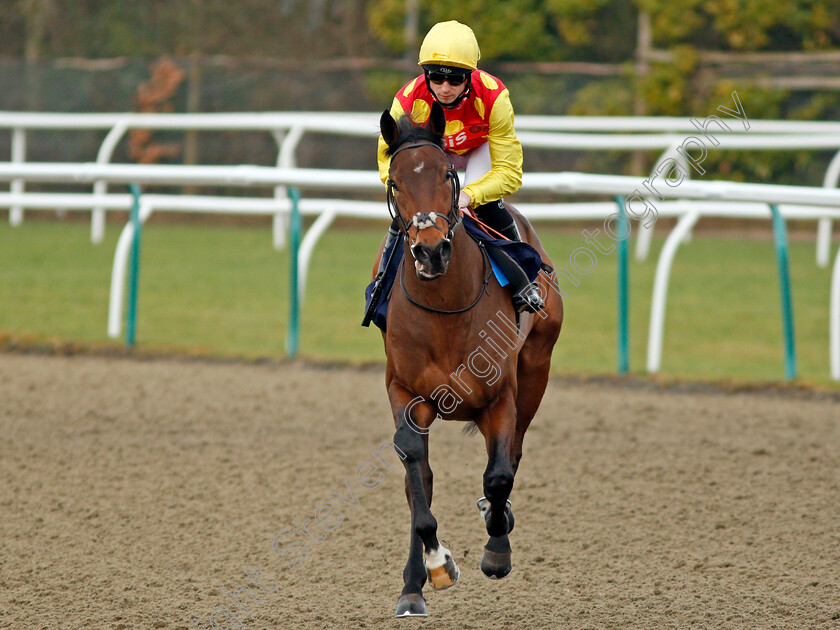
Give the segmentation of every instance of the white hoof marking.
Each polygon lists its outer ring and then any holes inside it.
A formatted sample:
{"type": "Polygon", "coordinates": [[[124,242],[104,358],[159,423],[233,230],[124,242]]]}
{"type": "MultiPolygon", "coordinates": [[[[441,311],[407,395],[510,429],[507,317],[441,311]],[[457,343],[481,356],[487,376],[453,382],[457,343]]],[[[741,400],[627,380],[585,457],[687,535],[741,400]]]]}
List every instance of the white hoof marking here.
{"type": "Polygon", "coordinates": [[[424,553],[424,565],[427,570],[432,570],[444,566],[449,558],[451,558],[451,552],[441,545],[438,549],[433,551],[424,553]]]}

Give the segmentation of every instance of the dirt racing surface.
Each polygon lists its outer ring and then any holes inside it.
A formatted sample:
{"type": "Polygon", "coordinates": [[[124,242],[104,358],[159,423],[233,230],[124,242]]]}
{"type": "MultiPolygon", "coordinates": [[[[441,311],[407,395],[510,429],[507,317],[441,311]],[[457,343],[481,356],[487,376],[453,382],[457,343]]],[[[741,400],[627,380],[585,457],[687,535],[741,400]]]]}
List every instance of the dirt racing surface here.
{"type": "Polygon", "coordinates": [[[466,628],[485,629],[840,628],[840,404],[829,399],[710,391],[692,394],[641,387],[553,382],[528,435],[512,498],[515,516],[513,573],[503,581],[489,581],[477,569],[486,535],[475,505],[486,460],[481,435],[464,436],[455,422],[435,427],[431,442],[439,536],[461,566],[461,582],[445,592],[426,591],[429,619],[392,619],[408,551],[409,521],[400,462],[386,444],[393,434],[381,370],[322,369],[296,364],[261,365],[0,354],[0,628],[466,628]]]}

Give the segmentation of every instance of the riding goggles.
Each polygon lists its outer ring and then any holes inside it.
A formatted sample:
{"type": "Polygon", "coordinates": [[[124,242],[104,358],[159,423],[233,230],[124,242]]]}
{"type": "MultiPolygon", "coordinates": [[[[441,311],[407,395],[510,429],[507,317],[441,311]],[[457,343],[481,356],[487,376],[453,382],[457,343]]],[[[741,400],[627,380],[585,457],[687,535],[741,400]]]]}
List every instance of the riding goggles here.
{"type": "Polygon", "coordinates": [[[456,87],[462,85],[467,79],[467,73],[434,71],[427,71],[426,74],[430,82],[437,84],[441,84],[445,81],[449,83],[451,86],[456,87]]]}

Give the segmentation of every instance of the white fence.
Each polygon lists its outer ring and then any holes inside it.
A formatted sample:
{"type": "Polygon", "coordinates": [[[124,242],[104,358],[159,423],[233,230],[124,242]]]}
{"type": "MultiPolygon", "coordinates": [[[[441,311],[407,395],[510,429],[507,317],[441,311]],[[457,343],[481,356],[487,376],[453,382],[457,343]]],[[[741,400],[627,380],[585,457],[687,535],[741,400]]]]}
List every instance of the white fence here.
{"type": "MultiPolygon", "coordinates": [[[[706,131],[699,129],[699,122],[684,118],[648,117],[573,117],[518,116],[516,122],[518,136],[524,147],[583,151],[602,150],[660,150],[664,152],[656,164],[677,155],[677,149],[690,137],[712,133],[721,143],[716,149],[747,150],[840,150],[840,122],[756,120],[746,125],[732,124],[730,133],[717,133],[719,125],[712,123],[706,131]]],[[[95,160],[97,164],[109,164],[117,146],[129,129],[216,131],[224,130],[261,131],[271,134],[278,146],[277,167],[295,167],[296,152],[304,134],[315,133],[375,138],[378,133],[378,114],[339,112],[248,113],[224,114],[67,114],[0,112],[0,129],[12,130],[11,163],[26,163],[27,130],[107,130],[95,160]]],[[[831,234],[831,219],[821,219],[818,225],[816,259],[820,267],[828,265],[831,234]]],[[[105,207],[92,207],[91,238],[94,243],[100,242],[104,233],[105,207]]],[[[836,187],[840,176],[840,151],[827,168],[823,183],[824,187],[836,187]]],[[[276,215],[273,232],[275,246],[281,249],[285,241],[284,215],[276,215]]],[[[644,229],[637,243],[637,258],[646,259],[653,232],[644,229]]],[[[24,205],[10,207],[10,220],[14,226],[23,220],[24,205]]],[[[107,191],[107,180],[92,181],[94,194],[101,195],[107,191]]],[[[25,179],[17,178],[11,182],[11,193],[22,193],[25,188],[25,179]]],[[[281,186],[275,190],[275,197],[285,197],[285,189],[281,186]]]]}
{"type": "MultiPolygon", "coordinates": [[[[100,240],[105,211],[130,207],[130,195],[107,193],[108,184],[126,183],[274,188],[275,198],[174,195],[143,195],[142,221],[156,211],[216,212],[271,215],[275,217],[275,243],[279,245],[290,206],[284,191],[288,185],[315,189],[366,190],[381,198],[382,186],[375,172],[294,168],[294,153],[305,132],[376,136],[377,115],[364,114],[113,115],[0,114],[0,127],[13,129],[12,162],[0,163],[0,181],[11,181],[11,192],[0,194],[0,207],[8,207],[13,224],[22,220],[24,209],[60,208],[92,211],[92,237],[100,240]],[[145,166],[108,163],[117,144],[127,128],[222,129],[264,130],[273,134],[279,145],[277,167],[241,166],[145,166]],[[110,129],[94,163],[76,164],[29,163],[25,162],[25,129],[104,129],[110,129]],[[91,193],[26,193],[25,182],[93,184],[91,193]]],[[[678,186],[660,186],[659,193],[665,198],[684,201],[656,202],[659,215],[681,218],[661,252],[656,274],[649,335],[647,368],[654,373],[660,368],[666,297],[671,265],[678,246],[699,217],[769,218],[768,204],[777,204],[784,217],[820,221],[817,262],[828,264],[831,220],[840,218],[840,191],[835,189],[840,171],[840,153],[836,154],[825,176],[823,188],[683,180],[678,186]]],[[[677,150],[698,129],[686,119],[543,118],[522,116],[516,120],[522,145],[580,150],[664,149],[658,164],[671,157],[684,159],[677,150]],[[660,131],[656,134],[611,134],[553,133],[565,129],[660,131]]],[[[719,149],[840,149],[840,123],[794,123],[783,121],[750,121],[751,133],[718,134],[719,149]]],[[[573,173],[526,173],[523,179],[523,192],[625,196],[641,191],[641,178],[573,173]]],[[[306,234],[300,250],[300,288],[304,292],[309,259],[316,242],[337,215],[384,219],[383,202],[303,199],[301,211],[319,217],[306,234]]],[[[603,217],[615,212],[615,204],[606,202],[583,204],[517,204],[529,218],[566,220],[603,217]]],[[[124,228],[114,258],[108,332],[113,338],[120,335],[122,296],[131,225],[124,228]]],[[[840,252],[832,272],[829,341],[832,378],[840,380],[840,252]]],[[[640,238],[637,254],[646,256],[650,235],[640,238]]]]}

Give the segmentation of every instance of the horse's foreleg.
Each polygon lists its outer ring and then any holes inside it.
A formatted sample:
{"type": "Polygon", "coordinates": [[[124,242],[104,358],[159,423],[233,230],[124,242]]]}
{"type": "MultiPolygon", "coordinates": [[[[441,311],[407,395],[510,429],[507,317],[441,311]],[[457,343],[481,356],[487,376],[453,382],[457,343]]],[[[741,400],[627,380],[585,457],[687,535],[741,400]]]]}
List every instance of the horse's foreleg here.
{"type": "Polygon", "coordinates": [[[440,545],[437,536],[437,523],[430,509],[432,490],[432,474],[428,461],[428,429],[435,417],[432,409],[425,404],[411,405],[410,417],[406,416],[405,407],[401,407],[396,419],[397,428],[393,444],[399,449],[406,472],[406,495],[411,510],[412,528],[409,558],[403,574],[405,585],[397,607],[397,616],[426,616],[425,602],[422,597],[422,588],[427,580],[437,589],[446,588],[455,584],[459,576],[459,571],[448,549],[440,545]]]}
{"type": "MultiPolygon", "coordinates": [[[[416,432],[417,424],[413,428],[409,422],[402,422],[395,433],[394,443],[405,455],[404,464],[406,471],[407,494],[411,505],[413,534],[421,539],[424,549],[423,560],[426,576],[434,588],[445,588],[454,584],[458,577],[458,571],[449,550],[440,545],[437,536],[437,522],[430,510],[431,486],[432,479],[428,461],[428,437],[416,432]]],[[[417,586],[416,580],[412,586],[417,586]]]]}
{"type": "MultiPolygon", "coordinates": [[[[426,616],[425,600],[422,595],[422,588],[426,581],[427,577],[423,559],[424,553],[424,544],[417,532],[418,520],[416,516],[417,512],[411,486],[410,473],[406,469],[405,482],[405,489],[406,497],[411,513],[411,528],[409,557],[403,572],[404,586],[398,604],[396,616],[426,616]]],[[[428,465],[428,457],[426,457],[423,469],[423,484],[424,490],[431,503],[432,479],[431,470],[428,465]]]]}

